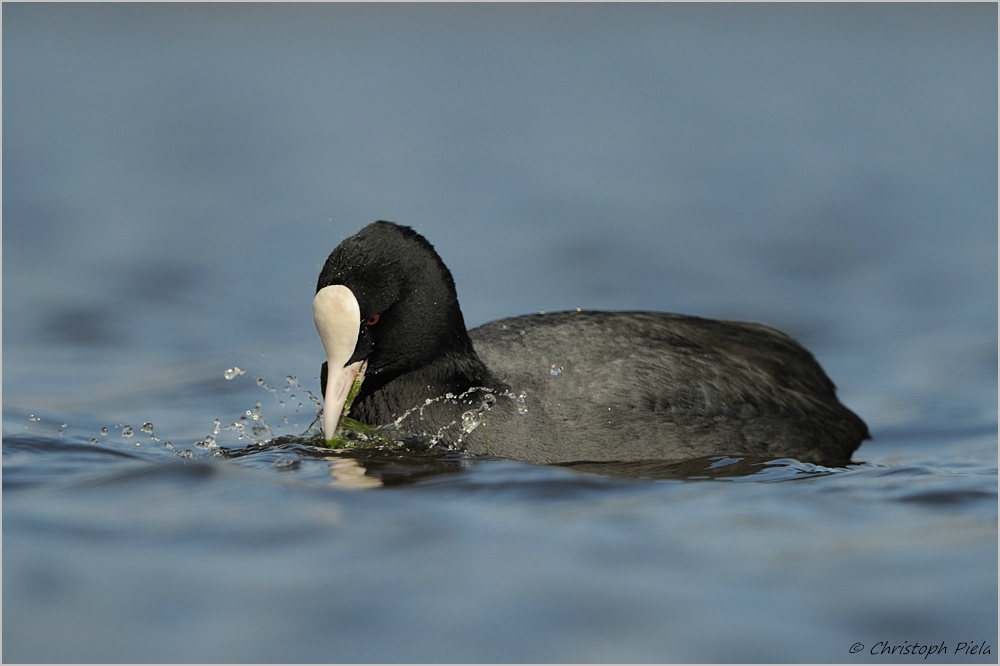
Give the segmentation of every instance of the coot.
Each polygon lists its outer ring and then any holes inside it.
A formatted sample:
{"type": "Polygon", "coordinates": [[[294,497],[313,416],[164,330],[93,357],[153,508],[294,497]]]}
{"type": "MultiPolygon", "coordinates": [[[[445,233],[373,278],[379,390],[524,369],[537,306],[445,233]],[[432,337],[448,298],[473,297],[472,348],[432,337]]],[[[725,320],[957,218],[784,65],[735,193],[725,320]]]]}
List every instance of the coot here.
{"type": "Polygon", "coordinates": [[[324,405],[323,427],[327,440],[335,437],[347,397],[358,378],[362,382],[346,416],[409,441],[534,462],[678,460],[717,455],[776,458],[832,463],[846,462],[869,433],[864,422],[838,401],[833,384],[810,353],[786,334],[759,324],[722,321],[668,313],[575,311],[512,317],[467,331],[451,274],[429,242],[411,228],[378,220],[342,242],[329,256],[319,276],[313,307],[315,322],[328,358],[321,371],[324,405]]]}

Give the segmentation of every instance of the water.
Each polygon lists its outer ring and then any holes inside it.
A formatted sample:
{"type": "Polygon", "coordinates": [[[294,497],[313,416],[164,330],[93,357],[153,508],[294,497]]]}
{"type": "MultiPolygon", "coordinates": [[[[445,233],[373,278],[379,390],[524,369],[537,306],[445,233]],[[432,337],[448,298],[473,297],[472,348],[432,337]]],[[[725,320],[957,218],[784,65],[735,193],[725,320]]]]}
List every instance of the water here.
{"type": "Polygon", "coordinates": [[[4,5],[3,338],[3,657],[5,661],[912,661],[925,655],[871,654],[883,646],[946,645],[927,661],[997,659],[997,11],[995,5],[674,6],[4,5]],[[335,454],[309,445],[322,352],[309,315],[316,274],[335,243],[378,217],[414,225],[451,266],[469,325],[515,314],[578,308],[660,310],[766,322],[810,346],[873,435],[846,469],[828,469],[794,461],[700,460],[681,465],[539,466],[493,459],[371,450],[335,454]]]}

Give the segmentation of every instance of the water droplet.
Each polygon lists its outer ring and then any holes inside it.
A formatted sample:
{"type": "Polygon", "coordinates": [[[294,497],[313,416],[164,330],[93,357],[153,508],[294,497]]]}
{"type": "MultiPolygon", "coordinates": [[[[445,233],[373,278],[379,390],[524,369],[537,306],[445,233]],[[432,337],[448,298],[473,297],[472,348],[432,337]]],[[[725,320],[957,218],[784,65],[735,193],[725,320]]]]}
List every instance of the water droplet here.
{"type": "Polygon", "coordinates": [[[289,457],[279,459],[272,463],[273,467],[279,471],[290,471],[298,469],[301,465],[301,459],[289,457]]]}
{"type": "Polygon", "coordinates": [[[278,403],[279,407],[284,407],[285,405],[284,401],[279,401],[278,403]]]}
{"type": "Polygon", "coordinates": [[[185,459],[194,457],[194,453],[190,450],[179,450],[174,447],[170,442],[166,442],[165,446],[171,450],[180,457],[185,459]]]}
{"type": "Polygon", "coordinates": [[[149,434],[153,434],[153,424],[149,422],[144,422],[141,428],[142,432],[149,434]]]}
{"type": "Polygon", "coordinates": [[[228,369],[224,372],[224,378],[227,380],[231,380],[237,377],[245,374],[245,371],[235,366],[228,369]]]}
{"type": "Polygon", "coordinates": [[[215,437],[214,435],[208,435],[204,441],[195,442],[194,446],[197,448],[211,449],[210,450],[218,448],[215,437]]]}
{"type": "Polygon", "coordinates": [[[523,390],[515,398],[515,402],[517,409],[519,415],[525,415],[528,411],[528,410],[525,404],[526,394],[523,390]]]}
{"type": "Polygon", "coordinates": [[[89,440],[91,444],[98,444],[99,442],[100,441],[96,438],[92,438],[89,440]]]}
{"type": "Polygon", "coordinates": [[[122,429],[122,436],[125,438],[130,438],[134,435],[134,431],[132,427],[128,425],[124,425],[122,429]]]}
{"type": "Polygon", "coordinates": [[[552,364],[550,368],[550,375],[554,376],[558,376],[563,372],[563,367],[552,364]]]}
{"type": "Polygon", "coordinates": [[[581,312],[581,308],[580,307],[576,307],[578,308],[575,308],[576,312],[581,312]]]}
{"type": "Polygon", "coordinates": [[[450,400],[455,398],[454,394],[450,392],[447,392],[444,397],[450,400]]]}
{"type": "Polygon", "coordinates": [[[33,415],[29,415],[28,419],[33,422],[37,422],[41,420],[41,417],[40,417],[33,415]]]}
{"type": "Polygon", "coordinates": [[[278,394],[276,389],[268,385],[263,378],[258,378],[256,381],[257,385],[269,392],[277,398],[278,394]]]}
{"type": "Polygon", "coordinates": [[[471,410],[463,413],[462,416],[462,431],[467,434],[470,433],[480,425],[481,421],[477,412],[471,410]]]}
{"type": "Polygon", "coordinates": [[[100,434],[103,435],[107,435],[108,433],[109,432],[107,427],[102,427],[100,431],[100,434]]]}
{"type": "Polygon", "coordinates": [[[65,428],[69,425],[66,423],[62,423],[60,427],[63,428],[65,428]]]}
{"type": "Polygon", "coordinates": [[[491,393],[486,393],[483,397],[483,402],[488,408],[496,403],[496,397],[491,393]]]}

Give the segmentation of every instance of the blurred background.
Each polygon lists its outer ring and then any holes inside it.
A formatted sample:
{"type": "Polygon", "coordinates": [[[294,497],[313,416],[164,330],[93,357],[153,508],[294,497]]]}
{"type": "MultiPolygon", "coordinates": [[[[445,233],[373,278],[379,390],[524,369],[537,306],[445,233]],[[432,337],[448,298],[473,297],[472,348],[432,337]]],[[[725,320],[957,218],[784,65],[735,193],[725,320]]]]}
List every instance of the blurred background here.
{"type": "Polygon", "coordinates": [[[996,658],[956,654],[955,641],[996,640],[997,212],[997,7],[996,3],[674,4],[473,4],[3,3],[3,213],[4,655],[5,661],[845,661],[852,642],[950,641],[946,660],[996,658]],[[287,376],[317,394],[322,350],[310,319],[316,276],[330,250],[376,218],[411,225],[430,240],[451,269],[469,326],[512,315],[568,309],[658,310],[762,322],[786,331],[810,348],[874,436],[838,474],[787,461],[739,482],[630,482],[508,462],[487,462],[404,489],[356,494],[330,487],[345,462],[274,448],[223,462],[192,446],[212,432],[243,446],[224,426],[255,408],[279,435],[303,433],[317,411],[287,376]],[[827,476],[800,484],[765,482],[816,474],[827,476]]]}
{"type": "Polygon", "coordinates": [[[411,225],[431,240],[453,272],[468,325],[532,311],[576,308],[663,310],[763,322],[790,332],[818,354],[851,406],[876,427],[931,414],[995,420],[997,329],[997,105],[995,7],[988,4],[756,5],[244,5],[10,4],[3,11],[3,286],[5,403],[91,414],[131,401],[129,408],[161,409],[178,373],[201,373],[214,383],[233,364],[277,379],[289,373],[316,384],[321,351],[310,318],[310,301],[321,262],[338,242],[375,218],[411,225]]]}

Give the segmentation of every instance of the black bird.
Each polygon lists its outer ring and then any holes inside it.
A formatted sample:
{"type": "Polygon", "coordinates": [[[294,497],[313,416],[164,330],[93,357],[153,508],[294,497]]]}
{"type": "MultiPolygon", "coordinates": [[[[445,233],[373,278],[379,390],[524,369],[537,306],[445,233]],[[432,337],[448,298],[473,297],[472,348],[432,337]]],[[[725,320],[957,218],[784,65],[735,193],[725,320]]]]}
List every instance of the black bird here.
{"type": "Polygon", "coordinates": [[[467,332],[451,274],[427,239],[410,228],[378,220],[342,242],[329,256],[319,276],[313,316],[328,358],[321,371],[324,396],[323,426],[326,439],[334,438],[347,396],[358,377],[362,382],[347,416],[394,432],[403,439],[464,449],[471,452],[536,462],[679,460],[718,455],[773,458],[832,463],[845,463],[869,433],[865,423],[837,400],[835,387],[811,354],[789,336],[760,324],[721,321],[669,313],[577,311],[519,316],[492,322],[467,332]]]}

